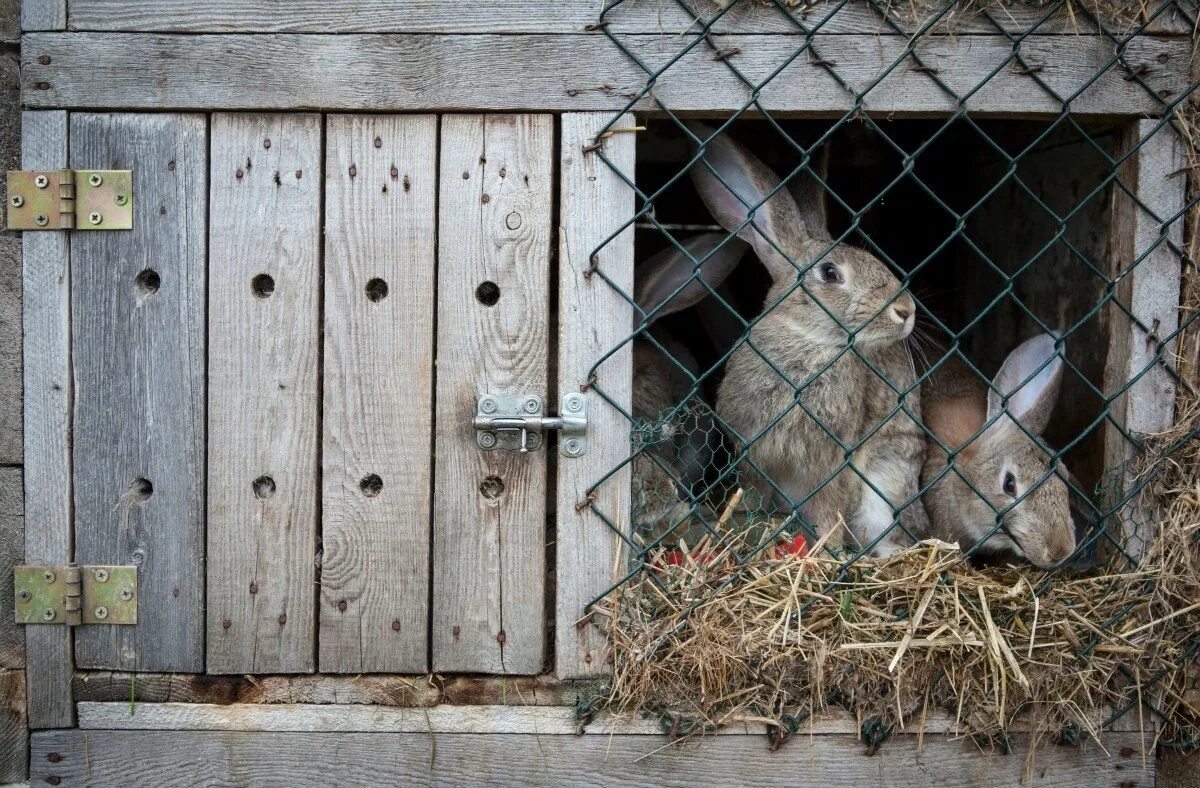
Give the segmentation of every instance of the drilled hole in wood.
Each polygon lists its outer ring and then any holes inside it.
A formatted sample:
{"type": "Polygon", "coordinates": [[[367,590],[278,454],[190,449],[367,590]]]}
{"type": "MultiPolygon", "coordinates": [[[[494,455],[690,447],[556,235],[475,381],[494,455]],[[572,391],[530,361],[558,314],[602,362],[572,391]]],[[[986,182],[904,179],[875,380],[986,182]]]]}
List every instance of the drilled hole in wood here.
{"type": "Polygon", "coordinates": [[[378,302],[384,299],[388,294],[388,285],[383,279],[377,278],[372,278],[366,283],[365,290],[368,299],[372,302],[378,302]]]}
{"type": "Polygon", "coordinates": [[[123,502],[129,505],[139,504],[149,500],[153,494],[154,490],[152,482],[144,477],[138,477],[133,480],[126,492],[122,497],[123,502]]]}
{"type": "Polygon", "coordinates": [[[504,491],[505,487],[501,477],[492,475],[485,478],[481,483],[479,489],[484,498],[491,500],[497,499],[504,491]]]}
{"type": "Polygon", "coordinates": [[[273,294],[275,287],[275,283],[272,277],[266,274],[259,274],[252,279],[251,284],[252,292],[259,298],[268,298],[273,294]]]}
{"type": "Polygon", "coordinates": [[[276,490],[276,484],[271,476],[264,475],[255,479],[252,484],[252,488],[255,496],[260,499],[268,499],[272,497],[276,490]]]}
{"type": "Polygon", "coordinates": [[[156,293],[161,284],[161,279],[159,274],[153,269],[146,269],[138,273],[135,280],[140,292],[146,295],[156,293]]]}
{"type": "Polygon", "coordinates": [[[361,490],[366,497],[371,498],[376,497],[381,491],[383,487],[383,481],[379,475],[375,474],[369,474],[362,479],[359,485],[361,490]]]}
{"type": "Polygon", "coordinates": [[[475,292],[477,300],[486,306],[494,306],[498,301],[500,297],[500,289],[496,283],[489,281],[485,281],[478,286],[475,292]]]}

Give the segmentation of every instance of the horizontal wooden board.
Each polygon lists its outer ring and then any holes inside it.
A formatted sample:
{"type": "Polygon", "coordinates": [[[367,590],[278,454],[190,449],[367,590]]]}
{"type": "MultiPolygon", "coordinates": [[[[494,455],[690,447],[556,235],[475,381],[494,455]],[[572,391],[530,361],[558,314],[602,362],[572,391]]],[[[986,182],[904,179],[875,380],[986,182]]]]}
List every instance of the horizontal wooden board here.
{"type": "Polygon", "coordinates": [[[488,783],[552,785],[572,784],[603,785],[652,784],[674,786],[754,784],[822,785],[831,788],[859,788],[867,784],[922,788],[932,785],[1005,786],[1020,784],[1025,773],[1042,786],[1154,786],[1154,757],[1142,757],[1150,742],[1135,734],[1116,734],[1080,747],[1049,747],[1027,762],[1025,737],[1016,737],[1014,754],[981,751],[971,740],[927,737],[920,743],[912,737],[891,740],[872,758],[863,755],[865,745],[852,735],[797,737],[772,754],[764,736],[718,736],[702,742],[673,746],[656,736],[559,736],[478,734],[310,733],[250,733],[246,732],[66,730],[35,733],[32,738],[31,782],[70,785],[316,784],[334,774],[339,785],[431,785],[488,783]]]}
{"type": "MultiPolygon", "coordinates": [[[[69,11],[69,29],[98,31],[225,32],[313,32],[330,33],[373,32],[497,33],[576,32],[598,21],[605,0],[577,0],[550,4],[542,0],[476,0],[466,3],[426,0],[369,4],[356,0],[292,0],[284,4],[271,0],[209,0],[201,5],[189,0],[72,0],[69,11]]],[[[716,32],[797,32],[798,21],[825,34],[889,32],[880,13],[864,1],[818,0],[797,5],[790,17],[772,4],[744,0],[722,15],[723,5],[707,0],[690,0],[691,14],[676,0],[626,0],[604,15],[614,32],[681,33],[699,28],[696,19],[713,20],[716,32]]],[[[953,13],[944,18],[947,28],[959,34],[1010,32],[1070,33],[1091,31],[1095,26],[1086,14],[1019,5],[989,14],[953,13]]],[[[933,12],[924,8],[914,15],[908,3],[881,4],[905,30],[929,21],[933,12]]],[[[1173,8],[1155,18],[1148,29],[1154,32],[1186,32],[1189,28],[1185,16],[1173,8]]]]}
{"type": "MultiPolygon", "coordinates": [[[[644,88],[648,75],[606,38],[583,35],[191,35],[97,33],[38,33],[23,37],[23,101],[31,107],[103,107],[236,109],[453,110],[566,111],[621,109],[644,88]]],[[[1145,67],[1144,87],[1114,62],[1113,43],[1097,36],[1030,37],[1018,46],[1026,65],[1040,67],[1035,76],[1065,99],[1088,85],[1070,104],[1076,115],[1153,115],[1162,113],[1161,96],[1176,96],[1188,86],[1189,40],[1142,37],[1125,46],[1125,60],[1131,68],[1145,67]]],[[[713,61],[713,50],[701,41],[656,79],[655,95],[667,107],[686,114],[737,111],[750,102],[752,91],[727,66],[732,63],[751,81],[763,80],[787,62],[803,41],[794,35],[724,36],[719,45],[739,52],[725,62],[713,61]]],[[[1058,115],[1063,105],[1010,62],[1013,44],[1005,37],[938,36],[922,40],[915,48],[940,81],[962,95],[987,82],[965,102],[975,114],[1058,115]]],[[[906,57],[907,40],[900,36],[830,36],[818,52],[857,91],[869,90],[862,106],[867,111],[905,116],[946,114],[955,110],[955,99],[906,57]]],[[[855,106],[854,96],[804,53],[757,93],[762,107],[783,116],[837,116],[855,106]]],[[[675,35],[621,36],[623,43],[651,69],[663,67],[695,39],[675,35]]],[[[654,102],[643,97],[634,108],[654,112],[654,102]]]]}

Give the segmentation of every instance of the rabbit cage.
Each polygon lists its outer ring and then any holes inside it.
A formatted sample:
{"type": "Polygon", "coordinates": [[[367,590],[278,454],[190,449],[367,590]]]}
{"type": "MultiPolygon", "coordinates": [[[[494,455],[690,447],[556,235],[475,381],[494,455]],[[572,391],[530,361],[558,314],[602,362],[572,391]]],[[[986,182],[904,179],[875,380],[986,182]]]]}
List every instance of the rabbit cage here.
{"type": "MultiPolygon", "coordinates": [[[[733,585],[765,561],[834,561],[844,578],[924,538],[959,543],[963,572],[1017,572],[1043,590],[1123,560],[1124,576],[1138,576],[1160,520],[1144,467],[1149,436],[1175,430],[1159,460],[1185,464],[1184,403],[1195,385],[1190,240],[1194,1],[890,2],[879,0],[664,0],[443,2],[24,0],[21,19],[21,171],[8,177],[8,227],[23,230],[23,493],[24,533],[6,555],[15,572],[8,687],[5,778],[50,784],[496,782],[822,782],[1154,784],[1157,750],[1188,743],[1178,723],[1163,737],[1164,704],[1195,714],[1200,702],[1175,688],[1195,671],[1195,605],[1141,619],[1081,620],[1087,639],[1117,631],[1125,648],[1191,625],[1169,676],[1122,669],[1135,702],[1079,711],[1095,722],[1081,744],[1010,757],[959,735],[954,715],[933,711],[877,749],[856,712],[820,702],[792,742],[767,749],[778,720],[743,716],[704,742],[670,744],[660,717],[614,712],[613,667],[659,656],[615,645],[620,603],[634,588],[669,599],[719,549],[733,585]],[[936,487],[954,485],[987,507],[976,540],[961,527],[969,515],[926,506],[936,487]],[[995,425],[1023,448],[962,472],[995,425]],[[967,371],[961,390],[937,376],[955,363],[967,371]],[[873,446],[895,463],[878,472],[873,446]]],[[[720,690],[681,679],[680,709],[720,690]]],[[[1038,738],[1017,716],[1003,733],[1013,743],[1038,738]]]]}

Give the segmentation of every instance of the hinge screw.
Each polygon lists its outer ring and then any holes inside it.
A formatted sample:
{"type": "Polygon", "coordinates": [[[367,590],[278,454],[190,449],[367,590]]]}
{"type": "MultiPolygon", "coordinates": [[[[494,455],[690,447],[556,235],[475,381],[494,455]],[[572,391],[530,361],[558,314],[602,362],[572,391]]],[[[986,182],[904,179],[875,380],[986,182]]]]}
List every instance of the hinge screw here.
{"type": "Polygon", "coordinates": [[[128,196],[124,194],[117,194],[115,197],[115,201],[118,206],[123,206],[127,204],[128,200],[128,196]]]}
{"type": "Polygon", "coordinates": [[[48,222],[48,217],[44,214],[37,214],[35,217],[35,223],[40,226],[45,226],[48,222]]]}
{"type": "Polygon", "coordinates": [[[24,198],[20,195],[13,195],[11,198],[11,203],[13,207],[21,207],[24,203],[24,198]]]}
{"type": "Polygon", "coordinates": [[[54,620],[56,616],[55,610],[48,608],[43,611],[42,616],[43,620],[48,622],[54,620]]]}
{"type": "Polygon", "coordinates": [[[19,600],[24,601],[29,601],[31,598],[31,593],[26,589],[19,590],[17,595],[19,600]]]}
{"type": "Polygon", "coordinates": [[[103,606],[100,606],[94,609],[94,614],[97,619],[102,620],[106,619],[109,613],[107,608],[103,606]]]}
{"type": "Polygon", "coordinates": [[[497,408],[497,403],[492,397],[486,397],[481,400],[480,406],[480,410],[485,413],[494,413],[497,408]]]}
{"type": "Polygon", "coordinates": [[[121,601],[130,601],[133,596],[132,590],[128,588],[123,588],[119,594],[121,601]]]}
{"type": "Polygon", "coordinates": [[[44,175],[39,175],[35,177],[34,183],[36,187],[40,189],[45,189],[48,185],[48,178],[44,175]]]}
{"type": "Polygon", "coordinates": [[[488,449],[492,448],[496,445],[497,439],[495,434],[491,432],[481,432],[478,436],[479,445],[483,448],[488,449]]]}
{"type": "Polygon", "coordinates": [[[532,414],[536,413],[539,409],[539,400],[535,397],[531,397],[526,399],[523,405],[525,412],[532,414]]]}
{"type": "Polygon", "coordinates": [[[101,223],[102,219],[102,215],[98,212],[91,212],[88,217],[89,222],[93,225],[97,225],[101,223]]]}
{"type": "Polygon", "coordinates": [[[102,185],[102,176],[98,173],[92,173],[89,177],[89,182],[91,186],[96,187],[102,185]]]}
{"type": "Polygon", "coordinates": [[[96,581],[102,583],[106,582],[109,578],[109,574],[108,570],[101,568],[95,570],[94,577],[96,581]]]}
{"type": "Polygon", "coordinates": [[[51,570],[47,569],[43,574],[43,578],[46,583],[52,583],[55,581],[56,577],[55,573],[51,570]]]}

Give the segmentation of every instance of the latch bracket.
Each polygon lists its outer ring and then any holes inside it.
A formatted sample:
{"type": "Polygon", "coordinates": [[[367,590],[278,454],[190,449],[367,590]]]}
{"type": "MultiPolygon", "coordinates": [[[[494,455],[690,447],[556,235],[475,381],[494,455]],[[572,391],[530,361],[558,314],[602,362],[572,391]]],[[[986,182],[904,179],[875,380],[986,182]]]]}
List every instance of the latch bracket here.
{"type": "Polygon", "coordinates": [[[127,230],[132,229],[133,209],[133,180],[131,170],[77,170],[64,169],[43,171],[7,171],[8,230],[127,230]]]}
{"type": "Polygon", "coordinates": [[[16,624],[64,624],[71,626],[86,624],[107,624],[128,625],[137,624],[137,566],[75,566],[42,565],[14,567],[14,607],[16,624]]]}
{"type": "Polygon", "coordinates": [[[543,399],[536,395],[501,395],[485,394],[478,397],[476,414],[474,421],[478,447],[487,450],[502,450],[526,452],[538,449],[542,445],[544,433],[551,430],[560,430],[559,450],[561,455],[568,457],[579,457],[587,452],[587,399],[582,393],[573,393],[562,396],[560,403],[560,416],[543,416],[543,399]]]}

